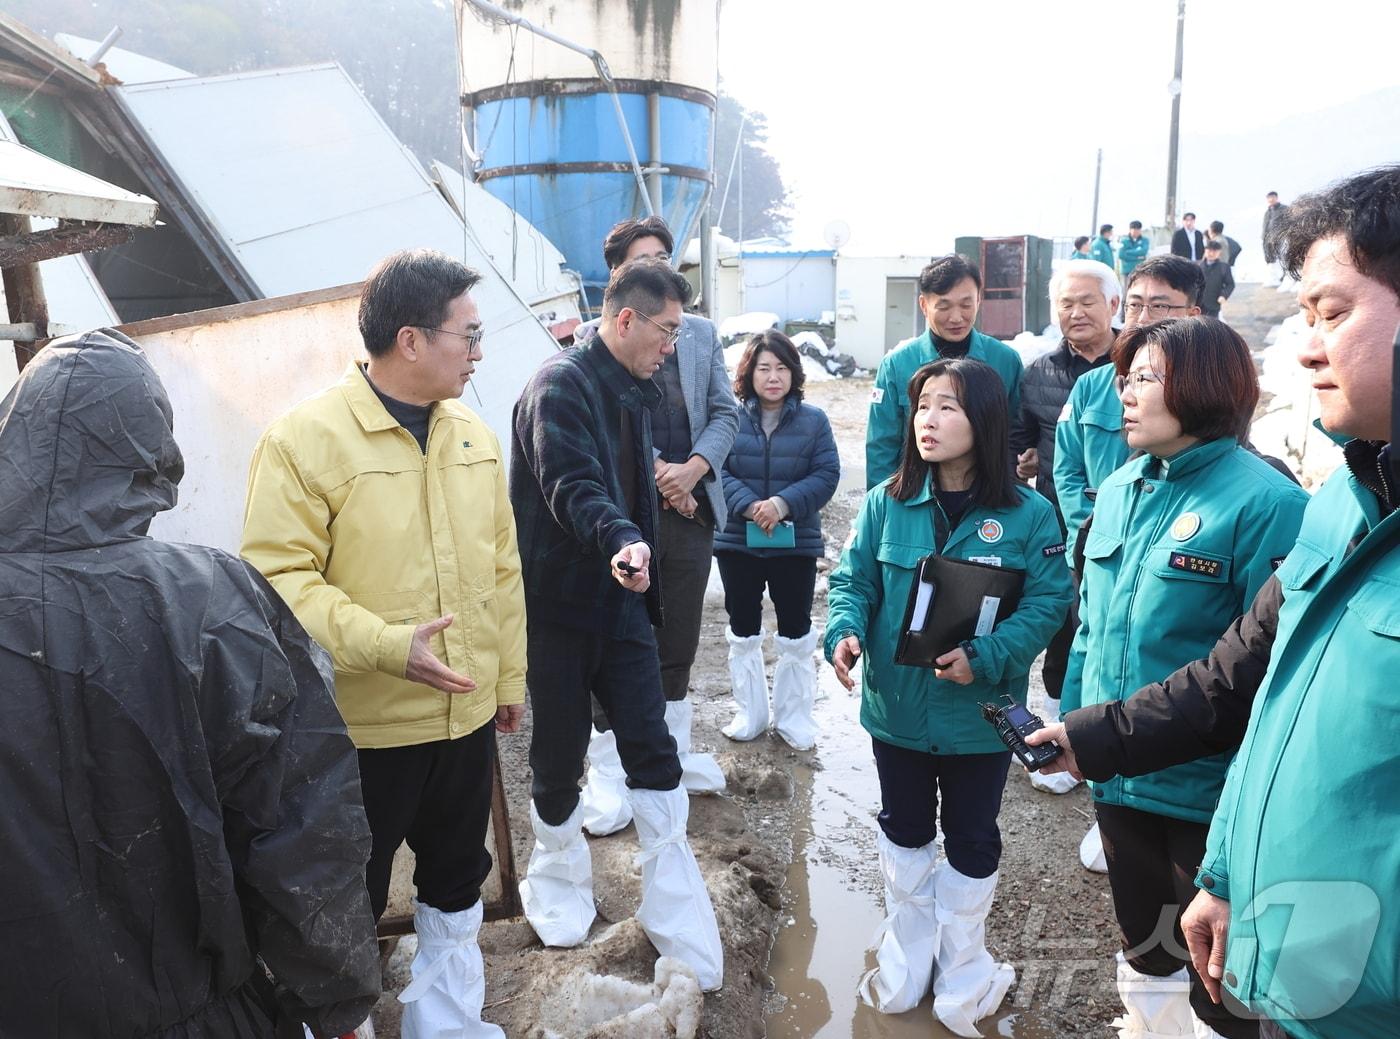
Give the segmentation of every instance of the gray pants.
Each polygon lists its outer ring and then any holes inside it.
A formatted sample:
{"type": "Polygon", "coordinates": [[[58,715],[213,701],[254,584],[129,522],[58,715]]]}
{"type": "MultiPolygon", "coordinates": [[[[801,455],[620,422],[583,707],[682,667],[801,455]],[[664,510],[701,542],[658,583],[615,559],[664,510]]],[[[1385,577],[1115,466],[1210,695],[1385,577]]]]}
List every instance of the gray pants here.
{"type": "MultiPolygon", "coordinates": [[[[664,627],[654,628],[658,648],[663,693],[667,701],[685,700],[700,635],[705,591],[710,572],[713,553],[714,531],[711,523],[685,519],[673,510],[660,511],[657,552],[661,583],[664,627]]],[[[704,506],[696,516],[708,518],[710,509],[704,506]]]]}

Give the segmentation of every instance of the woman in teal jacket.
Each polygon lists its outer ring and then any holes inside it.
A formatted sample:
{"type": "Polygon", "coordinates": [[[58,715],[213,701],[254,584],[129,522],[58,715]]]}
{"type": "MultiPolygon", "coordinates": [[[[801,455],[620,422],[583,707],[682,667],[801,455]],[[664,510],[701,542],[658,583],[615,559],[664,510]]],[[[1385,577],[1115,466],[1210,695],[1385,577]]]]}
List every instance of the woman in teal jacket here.
{"type": "Polygon", "coordinates": [[[830,577],[825,653],[848,690],[856,658],[863,660],[862,726],[870,732],[882,791],[879,846],[888,915],[878,935],[877,968],[861,980],[861,997],[885,1013],[909,1010],[927,993],[933,972],[934,1011],[945,1026],[962,1036],[979,1036],[975,1021],[995,1011],[1015,977],[1010,965],[995,963],[984,946],[985,920],[995,890],[1001,845],[996,819],[1011,757],[977,706],[1007,696],[1024,701],[1031,664],[1062,623],[1072,596],[1059,523],[1050,502],[1015,480],[1009,463],[1007,398],[998,372],[978,360],[940,359],[917,369],[907,387],[912,416],[897,473],[868,493],[838,570],[830,577]],[[990,631],[941,656],[935,670],[902,666],[893,662],[908,595],[919,559],[936,551],[943,555],[1026,571],[1023,593],[1016,611],[990,631]],[[941,816],[947,861],[936,866],[935,815],[941,816]]]}
{"type": "MultiPolygon", "coordinates": [[[[1250,350],[1236,332],[1215,319],[1190,318],[1157,322],[1124,331],[1113,352],[1128,446],[1142,453],[1102,481],[1085,538],[1079,628],[1071,654],[1064,692],[1085,706],[1122,699],[1209,652],[1221,632],[1248,609],[1257,592],[1294,545],[1308,495],[1242,445],[1259,396],[1250,350]]],[[[1134,777],[1092,784],[1125,955],[1119,953],[1119,990],[1128,1013],[1119,1022],[1121,1036],[1194,1036],[1209,1030],[1233,1039],[1257,1036],[1257,1026],[1212,1003],[1181,953],[1180,910],[1192,896],[1192,877],[1204,851],[1208,825],[1222,786],[1229,754],[1134,777]],[[1174,929],[1163,934],[1164,910],[1174,929]]]]}

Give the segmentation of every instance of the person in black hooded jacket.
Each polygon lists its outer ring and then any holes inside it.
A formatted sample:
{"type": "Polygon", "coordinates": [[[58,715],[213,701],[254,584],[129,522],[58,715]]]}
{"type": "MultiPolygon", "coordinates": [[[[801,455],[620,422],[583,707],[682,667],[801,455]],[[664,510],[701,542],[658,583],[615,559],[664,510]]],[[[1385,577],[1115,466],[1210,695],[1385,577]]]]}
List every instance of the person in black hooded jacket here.
{"type": "Polygon", "coordinates": [[[295,1020],[320,1037],[349,1033],[365,1020],[380,988],[373,921],[363,880],[371,839],[361,803],[355,753],[333,701],[331,664],[262,577],[236,557],[211,548],[157,542],[145,535],[154,514],[173,507],[183,468],[165,390],[138,346],[118,333],[102,330],[50,345],[30,363],[0,407],[0,787],[0,946],[7,950],[0,982],[0,1035],[59,1037],[262,1037],[295,1020]]]}

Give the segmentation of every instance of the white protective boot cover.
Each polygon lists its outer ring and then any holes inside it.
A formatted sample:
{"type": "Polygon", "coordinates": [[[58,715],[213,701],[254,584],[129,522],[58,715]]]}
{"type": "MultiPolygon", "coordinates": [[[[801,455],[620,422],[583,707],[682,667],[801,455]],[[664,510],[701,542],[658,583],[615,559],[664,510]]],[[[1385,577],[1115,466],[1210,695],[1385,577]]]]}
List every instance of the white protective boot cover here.
{"type": "Polygon", "coordinates": [[[1088,870],[1098,873],[1108,873],[1108,867],[1102,841],[1099,825],[1096,821],[1081,841],[1079,852],[1081,864],[1088,870]]]}
{"type": "Polygon", "coordinates": [[[640,850],[637,860],[642,869],[642,902],[635,916],[659,954],[681,960],[695,971],[702,991],[718,990],[723,982],[723,952],[711,899],[685,834],[690,804],[684,788],[667,791],[636,789],[630,790],[640,850]]]}
{"type": "Polygon", "coordinates": [[[738,741],[747,741],[757,738],[767,730],[769,718],[768,691],[762,647],[765,633],[744,637],[737,636],[731,629],[726,628],[726,636],[729,646],[728,657],[732,691],[736,704],[736,712],[732,720],[722,730],[725,736],[738,741]]]}
{"type": "MultiPolygon", "coordinates": [[[[1058,795],[1067,793],[1079,785],[1080,781],[1067,772],[1062,772],[1046,775],[1036,771],[1027,772],[1031,785],[1038,790],[1058,795]]],[[[1041,707],[1037,712],[1047,726],[1060,722],[1059,701],[1046,696],[1041,707]]]]}
{"type": "Polygon", "coordinates": [[[966,877],[945,861],[939,864],[935,872],[935,911],[938,921],[938,937],[934,983],[934,1014],[944,1026],[959,1036],[977,1037],[981,1035],[976,1022],[992,1014],[998,1009],[1015,979],[1015,972],[1010,964],[996,962],[985,947],[985,920],[991,906],[999,873],[983,878],[966,877]]]}
{"type": "Polygon", "coordinates": [[[682,770],[681,784],[687,792],[704,794],[724,792],[726,784],[724,775],[713,755],[691,751],[691,733],[693,717],[693,704],[688,700],[666,702],[665,719],[668,730],[676,743],[678,756],[682,770]]]}
{"type": "Polygon", "coordinates": [[[934,906],[934,872],[938,849],[934,842],[913,850],[896,845],[881,831],[878,836],[879,860],[884,883],[886,916],[875,935],[877,966],[861,978],[857,991],[862,1001],[884,1013],[900,1013],[915,1007],[929,990],[938,935],[938,927],[934,906]]]}
{"type": "Polygon", "coordinates": [[[814,655],[818,634],[815,628],[800,638],[791,640],[775,634],[775,642],[779,652],[773,680],[773,705],[775,726],[779,736],[795,750],[810,750],[815,744],[818,729],[812,715],[816,685],[816,668],[814,655]]]}
{"type": "Polygon", "coordinates": [[[479,900],[473,907],[459,912],[448,913],[419,904],[413,919],[419,946],[411,965],[411,981],[397,998],[405,1005],[401,1026],[402,1039],[506,1039],[502,1028],[480,1020],[485,991],[484,966],[477,939],[483,916],[483,904],[479,900]]]}
{"type": "Polygon", "coordinates": [[[558,826],[547,825],[540,819],[532,801],[530,813],[536,839],[524,879],[518,885],[527,919],[544,945],[558,947],[573,947],[584,939],[596,915],[592,886],[591,854],[582,830],[583,807],[578,805],[567,821],[558,826]]]}
{"type": "Polygon", "coordinates": [[[580,804],[583,810],[583,826],[593,836],[605,836],[621,830],[631,823],[633,812],[627,795],[626,774],[617,751],[614,731],[601,732],[594,729],[590,738],[587,756],[589,768],[586,782],[581,795],[580,804]]]}
{"type": "Polygon", "coordinates": [[[1126,1013],[1110,1023],[1121,1039],[1194,1039],[1196,1020],[1189,1001],[1190,987],[1189,975],[1184,967],[1173,974],[1163,977],[1144,975],[1132,969],[1120,951],[1116,957],[1116,985],[1126,1013]]]}

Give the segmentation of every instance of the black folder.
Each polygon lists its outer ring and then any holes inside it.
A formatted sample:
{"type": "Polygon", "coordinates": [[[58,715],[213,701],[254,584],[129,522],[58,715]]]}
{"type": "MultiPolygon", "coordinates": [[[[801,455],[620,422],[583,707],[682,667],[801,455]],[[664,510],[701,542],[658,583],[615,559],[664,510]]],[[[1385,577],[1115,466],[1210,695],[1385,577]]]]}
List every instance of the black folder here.
{"type": "Polygon", "coordinates": [[[895,657],[896,664],[927,668],[934,667],[937,658],[957,647],[962,642],[988,633],[1017,609],[1024,586],[1025,571],[931,554],[921,559],[910,591],[895,657]]]}

